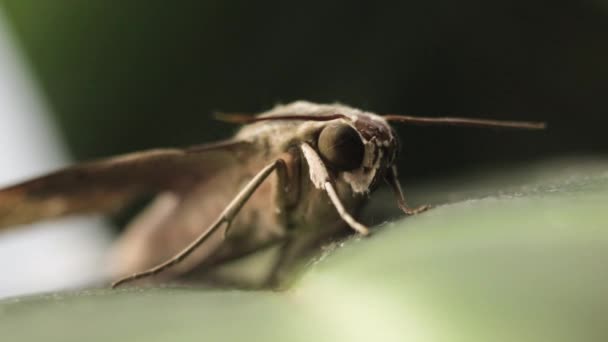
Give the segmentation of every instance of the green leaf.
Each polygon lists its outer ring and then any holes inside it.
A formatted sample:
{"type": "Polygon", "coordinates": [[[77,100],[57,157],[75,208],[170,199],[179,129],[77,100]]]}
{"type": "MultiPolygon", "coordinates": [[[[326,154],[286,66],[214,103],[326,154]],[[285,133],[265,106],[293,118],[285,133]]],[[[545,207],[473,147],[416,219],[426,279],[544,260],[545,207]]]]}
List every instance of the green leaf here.
{"type": "MultiPolygon", "coordinates": [[[[104,290],[46,295],[0,301],[0,339],[4,341],[251,341],[606,341],[608,337],[606,322],[608,315],[608,163],[577,160],[548,163],[492,176],[468,175],[460,177],[461,185],[454,181],[423,186],[419,196],[437,203],[438,198],[456,199],[453,203],[442,205],[424,214],[381,225],[370,238],[353,238],[336,245],[313,264],[291,290],[279,293],[190,289],[104,290]]],[[[393,203],[382,200],[383,207],[393,203]]]]}

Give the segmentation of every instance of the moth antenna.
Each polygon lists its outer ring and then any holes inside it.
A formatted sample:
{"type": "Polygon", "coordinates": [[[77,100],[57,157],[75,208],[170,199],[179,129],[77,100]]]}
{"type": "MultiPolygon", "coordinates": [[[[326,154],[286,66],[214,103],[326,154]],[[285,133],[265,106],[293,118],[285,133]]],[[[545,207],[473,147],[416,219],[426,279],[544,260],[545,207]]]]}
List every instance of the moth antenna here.
{"type": "Polygon", "coordinates": [[[239,124],[245,124],[263,121],[288,120],[317,121],[329,121],[339,119],[348,119],[347,115],[339,114],[333,114],[320,116],[306,115],[287,115],[265,116],[256,116],[248,114],[236,113],[226,113],[216,112],[214,115],[215,119],[223,122],[239,124]]]}
{"type": "Polygon", "coordinates": [[[387,115],[382,117],[389,122],[396,122],[422,126],[427,125],[437,125],[456,126],[469,127],[492,128],[522,129],[533,130],[541,130],[546,128],[546,122],[512,121],[495,120],[485,119],[466,118],[452,117],[439,117],[435,118],[431,117],[421,117],[401,115],[387,115]]]}
{"type": "Polygon", "coordinates": [[[239,113],[232,113],[214,112],[213,115],[216,120],[229,123],[242,124],[250,123],[256,117],[251,114],[239,113]]]}

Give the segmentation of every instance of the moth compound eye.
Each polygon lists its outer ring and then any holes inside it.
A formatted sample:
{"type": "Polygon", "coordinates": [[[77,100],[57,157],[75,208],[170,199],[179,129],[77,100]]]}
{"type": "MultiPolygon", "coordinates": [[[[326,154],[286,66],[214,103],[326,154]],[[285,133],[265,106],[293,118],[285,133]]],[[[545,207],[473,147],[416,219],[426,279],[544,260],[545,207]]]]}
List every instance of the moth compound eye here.
{"type": "Polygon", "coordinates": [[[349,171],[360,167],[362,163],[364,155],[364,145],[359,135],[355,129],[346,124],[328,124],[321,132],[318,138],[318,147],[321,157],[335,169],[339,171],[349,171]]]}

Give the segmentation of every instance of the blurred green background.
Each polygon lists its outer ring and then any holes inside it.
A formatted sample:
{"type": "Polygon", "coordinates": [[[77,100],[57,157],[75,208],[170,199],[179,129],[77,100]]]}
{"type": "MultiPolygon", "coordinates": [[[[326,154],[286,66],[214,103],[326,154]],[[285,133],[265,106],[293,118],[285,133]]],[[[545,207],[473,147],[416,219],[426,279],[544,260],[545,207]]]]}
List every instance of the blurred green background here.
{"type": "Polygon", "coordinates": [[[212,111],[261,112],[280,102],[302,99],[323,102],[338,101],[375,112],[426,115],[455,115],[548,121],[551,129],[545,133],[522,133],[446,128],[399,128],[405,146],[401,175],[418,178],[431,177],[468,169],[480,163],[500,164],[516,160],[526,161],[550,155],[607,153],[608,145],[603,133],[608,121],[605,95],[608,84],[608,6],[605,1],[417,1],[387,2],[355,1],[312,1],[290,2],[214,1],[0,0],[52,107],[75,158],[84,159],[144,148],[201,143],[230,135],[236,128],[211,120],[212,111]]]}

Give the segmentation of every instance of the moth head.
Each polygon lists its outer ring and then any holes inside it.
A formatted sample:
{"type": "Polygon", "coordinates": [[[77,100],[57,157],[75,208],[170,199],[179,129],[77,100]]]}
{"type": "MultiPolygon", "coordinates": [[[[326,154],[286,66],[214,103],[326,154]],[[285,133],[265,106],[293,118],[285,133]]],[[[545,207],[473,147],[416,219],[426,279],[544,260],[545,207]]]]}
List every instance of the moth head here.
{"type": "Polygon", "coordinates": [[[335,173],[337,178],[342,180],[349,184],[355,193],[366,193],[373,189],[377,182],[384,174],[387,169],[393,165],[397,154],[398,146],[397,138],[392,129],[382,118],[373,114],[358,113],[353,115],[349,115],[342,119],[326,123],[319,132],[317,140],[317,150],[327,167],[335,173]]]}
{"type": "Polygon", "coordinates": [[[291,146],[295,143],[305,141],[313,145],[327,168],[336,180],[348,183],[354,193],[368,193],[393,165],[398,154],[399,144],[397,137],[389,123],[401,123],[411,125],[439,125],[493,128],[527,129],[536,130],[545,128],[545,123],[464,118],[444,117],[433,118],[402,115],[387,115],[381,116],[339,104],[325,105],[302,101],[298,101],[290,104],[277,106],[270,111],[254,117],[240,114],[220,114],[219,119],[226,121],[240,123],[252,123],[268,121],[278,124],[265,127],[255,125],[241,131],[243,137],[265,132],[272,135],[273,142],[280,148],[291,146]],[[292,129],[296,134],[283,134],[292,129]]]}
{"type": "Polygon", "coordinates": [[[285,105],[276,106],[273,110],[254,117],[247,115],[221,113],[219,118],[224,121],[239,123],[260,123],[242,131],[243,136],[257,135],[261,132],[271,132],[273,143],[283,149],[305,141],[313,147],[324,162],[325,166],[335,179],[348,183],[354,193],[368,193],[385,172],[395,161],[398,148],[397,138],[391,126],[381,116],[339,104],[325,105],[302,101],[298,101],[285,105]],[[292,129],[297,133],[292,135],[283,133],[292,129]]]}

